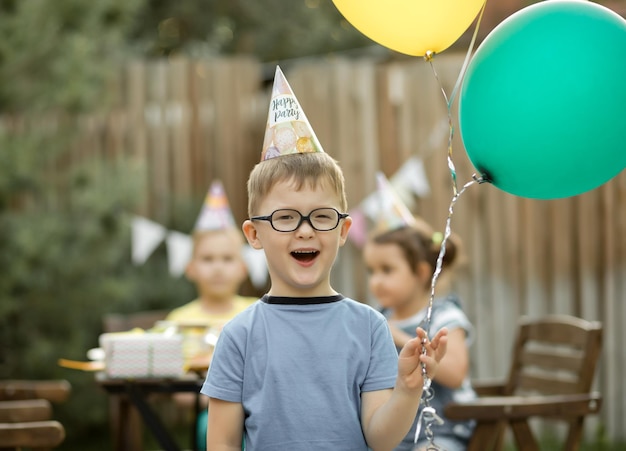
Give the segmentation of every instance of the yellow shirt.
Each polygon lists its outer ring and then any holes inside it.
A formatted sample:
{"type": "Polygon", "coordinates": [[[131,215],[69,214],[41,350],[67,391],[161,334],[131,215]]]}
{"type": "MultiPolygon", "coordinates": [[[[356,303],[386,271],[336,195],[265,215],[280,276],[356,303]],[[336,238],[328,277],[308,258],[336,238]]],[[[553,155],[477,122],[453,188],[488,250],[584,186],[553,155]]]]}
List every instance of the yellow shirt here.
{"type": "Polygon", "coordinates": [[[169,313],[165,320],[180,323],[205,323],[209,326],[221,329],[223,325],[249,306],[258,299],[254,297],[235,296],[233,304],[233,308],[228,312],[217,314],[208,312],[204,310],[201,301],[197,299],[173,310],[169,313]]]}
{"type": "Polygon", "coordinates": [[[230,311],[218,314],[207,312],[203,307],[201,301],[197,299],[171,311],[165,320],[178,324],[179,331],[183,336],[183,355],[188,365],[206,367],[210,358],[215,342],[206,341],[208,336],[212,336],[215,341],[224,325],[257,300],[257,298],[251,297],[236,296],[233,301],[233,307],[230,311]]]}

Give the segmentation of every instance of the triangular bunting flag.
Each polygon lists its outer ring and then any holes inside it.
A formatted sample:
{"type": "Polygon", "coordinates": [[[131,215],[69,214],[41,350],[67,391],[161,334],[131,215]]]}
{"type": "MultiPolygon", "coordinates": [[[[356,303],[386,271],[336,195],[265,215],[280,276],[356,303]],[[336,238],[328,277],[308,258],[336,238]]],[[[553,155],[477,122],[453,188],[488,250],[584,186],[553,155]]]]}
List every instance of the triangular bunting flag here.
{"type": "Polygon", "coordinates": [[[382,172],[378,172],[377,177],[379,210],[376,220],[376,229],[380,231],[398,228],[409,225],[415,224],[415,219],[409,210],[399,197],[387,179],[382,172]]]}
{"type": "Polygon", "coordinates": [[[257,250],[248,245],[243,245],[242,252],[243,258],[248,270],[248,274],[251,281],[255,288],[261,289],[266,285],[268,278],[267,262],[263,250],[257,250]]]}
{"type": "Polygon", "coordinates": [[[136,265],[144,264],[149,257],[164,239],[167,233],[167,229],[160,224],[139,216],[135,216],[132,220],[131,227],[131,244],[132,262],[136,265]]]}
{"type": "Polygon", "coordinates": [[[187,265],[191,258],[193,250],[193,241],[192,236],[175,231],[170,231],[167,235],[166,241],[168,256],[168,268],[171,275],[175,277],[179,277],[184,274],[187,265]]]}
{"type": "Polygon", "coordinates": [[[392,177],[390,181],[392,185],[400,195],[404,190],[410,192],[422,198],[427,197],[430,193],[430,188],[423,162],[419,157],[410,157],[392,177]]]}

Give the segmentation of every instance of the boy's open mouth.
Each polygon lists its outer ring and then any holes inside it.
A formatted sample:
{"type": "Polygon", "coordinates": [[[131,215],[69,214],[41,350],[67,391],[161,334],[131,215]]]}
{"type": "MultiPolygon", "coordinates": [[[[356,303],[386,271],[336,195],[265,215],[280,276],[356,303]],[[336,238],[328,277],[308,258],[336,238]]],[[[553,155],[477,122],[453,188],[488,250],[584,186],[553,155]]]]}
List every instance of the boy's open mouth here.
{"type": "Polygon", "coordinates": [[[291,252],[291,254],[296,260],[304,262],[308,262],[311,261],[316,258],[316,257],[319,253],[319,251],[313,250],[304,250],[302,251],[295,251],[291,252]]]}

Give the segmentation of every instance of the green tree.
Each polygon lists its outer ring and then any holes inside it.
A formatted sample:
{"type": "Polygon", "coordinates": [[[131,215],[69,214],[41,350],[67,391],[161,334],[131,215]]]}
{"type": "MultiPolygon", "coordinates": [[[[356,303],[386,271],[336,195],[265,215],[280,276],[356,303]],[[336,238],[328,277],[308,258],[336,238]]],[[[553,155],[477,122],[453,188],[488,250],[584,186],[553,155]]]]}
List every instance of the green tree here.
{"type": "Polygon", "coordinates": [[[179,52],[203,55],[218,54],[243,54],[254,55],[262,61],[272,61],[372,46],[372,42],[357,31],[342,17],[330,0],[262,0],[258,1],[242,0],[216,0],[201,2],[190,0],[148,0],[140,13],[133,29],[133,40],[146,54],[163,55],[179,52]]]}

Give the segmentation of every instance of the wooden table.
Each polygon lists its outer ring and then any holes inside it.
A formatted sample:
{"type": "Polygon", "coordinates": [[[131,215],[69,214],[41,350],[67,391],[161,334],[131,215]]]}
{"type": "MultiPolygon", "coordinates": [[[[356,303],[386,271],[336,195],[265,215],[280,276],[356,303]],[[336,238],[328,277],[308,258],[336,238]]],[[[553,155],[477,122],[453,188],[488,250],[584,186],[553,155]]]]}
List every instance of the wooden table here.
{"type": "Polygon", "coordinates": [[[141,434],[141,422],[146,426],[164,451],[177,451],[182,449],[175,441],[147,399],[150,394],[157,393],[196,393],[194,410],[194,418],[191,435],[191,448],[196,450],[197,418],[200,411],[200,389],[204,381],[204,377],[196,373],[190,373],[178,378],[154,378],[134,379],[108,378],[104,372],[96,373],[96,381],[108,394],[111,400],[112,407],[117,409],[116,424],[112,424],[113,433],[114,449],[118,451],[142,451],[141,434]]]}

